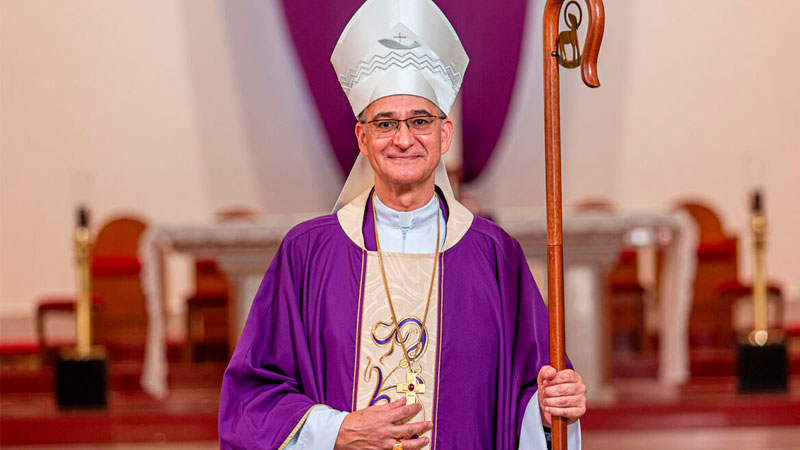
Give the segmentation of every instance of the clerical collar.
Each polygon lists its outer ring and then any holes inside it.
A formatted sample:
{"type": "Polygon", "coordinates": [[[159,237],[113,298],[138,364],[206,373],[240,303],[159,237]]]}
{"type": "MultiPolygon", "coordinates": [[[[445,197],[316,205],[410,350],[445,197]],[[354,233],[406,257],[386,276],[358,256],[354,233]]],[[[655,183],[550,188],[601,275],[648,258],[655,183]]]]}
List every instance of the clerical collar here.
{"type": "Polygon", "coordinates": [[[420,208],[410,211],[397,211],[387,206],[375,194],[374,199],[374,209],[377,220],[381,227],[385,227],[397,229],[405,229],[422,228],[435,225],[435,221],[438,217],[438,212],[439,208],[437,196],[435,194],[428,203],[420,208]]]}

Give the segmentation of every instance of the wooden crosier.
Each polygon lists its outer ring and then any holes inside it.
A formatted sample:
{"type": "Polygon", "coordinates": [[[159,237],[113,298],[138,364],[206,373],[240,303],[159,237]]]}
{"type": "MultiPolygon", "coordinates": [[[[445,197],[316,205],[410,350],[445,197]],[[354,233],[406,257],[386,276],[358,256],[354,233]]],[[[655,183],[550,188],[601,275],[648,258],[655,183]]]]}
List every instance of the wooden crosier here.
{"type": "MultiPolygon", "coordinates": [[[[547,249],[548,283],[549,337],[550,364],[558,371],[566,369],[565,333],[564,322],[564,297],[562,227],[560,115],[558,53],[559,19],[564,0],[548,0],[545,6],[543,25],[544,63],[545,150],[546,168],[547,249]]],[[[604,29],[604,9],[602,0],[586,0],[589,22],[581,65],[582,75],[585,84],[590,87],[599,87],[600,83],[597,76],[597,59],[604,29]]],[[[552,426],[553,450],[567,450],[567,423],[564,417],[552,417],[552,426]]]]}

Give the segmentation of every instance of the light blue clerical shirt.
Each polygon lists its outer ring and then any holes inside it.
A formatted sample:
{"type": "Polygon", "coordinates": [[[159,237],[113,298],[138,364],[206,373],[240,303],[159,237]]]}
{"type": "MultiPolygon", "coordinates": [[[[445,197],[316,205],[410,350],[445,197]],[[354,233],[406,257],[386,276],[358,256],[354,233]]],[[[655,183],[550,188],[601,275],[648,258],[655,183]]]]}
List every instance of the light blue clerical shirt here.
{"type": "MultiPolygon", "coordinates": [[[[439,248],[443,247],[446,235],[446,224],[439,206],[439,199],[435,194],[425,206],[412,211],[397,211],[388,207],[375,195],[374,208],[381,251],[395,253],[411,253],[416,254],[435,253],[434,244],[437,232],[436,217],[439,221],[440,231],[439,248]]],[[[324,405],[313,407],[301,429],[289,443],[285,450],[333,450],[341,424],[348,413],[336,410],[324,405]]],[[[523,418],[519,450],[546,450],[547,448],[540,416],[537,393],[529,401],[523,418]]],[[[568,426],[568,450],[577,450],[581,449],[581,442],[579,422],[568,426]]]]}
{"type": "Polygon", "coordinates": [[[446,223],[440,210],[438,197],[434,195],[430,201],[421,208],[411,211],[396,211],[386,206],[375,194],[374,198],[377,227],[382,252],[420,254],[435,253],[434,243],[437,232],[437,226],[435,218],[439,217],[439,249],[443,247],[446,235],[446,223]]]}

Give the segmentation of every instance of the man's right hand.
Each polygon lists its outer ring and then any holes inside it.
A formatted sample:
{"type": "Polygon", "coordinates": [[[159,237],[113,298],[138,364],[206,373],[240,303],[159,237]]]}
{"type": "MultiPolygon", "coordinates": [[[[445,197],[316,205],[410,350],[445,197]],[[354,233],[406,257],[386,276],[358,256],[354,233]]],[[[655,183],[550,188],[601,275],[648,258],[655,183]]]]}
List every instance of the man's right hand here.
{"type": "Polygon", "coordinates": [[[432,428],[432,422],[428,421],[423,422],[407,423],[401,423],[414,416],[422,409],[422,405],[418,403],[406,405],[405,397],[388,404],[376,405],[349,413],[342,423],[335,445],[333,450],[367,449],[372,450],[384,449],[391,450],[398,439],[401,441],[403,450],[419,450],[430,442],[428,437],[411,438],[411,436],[420,435],[432,428]]]}

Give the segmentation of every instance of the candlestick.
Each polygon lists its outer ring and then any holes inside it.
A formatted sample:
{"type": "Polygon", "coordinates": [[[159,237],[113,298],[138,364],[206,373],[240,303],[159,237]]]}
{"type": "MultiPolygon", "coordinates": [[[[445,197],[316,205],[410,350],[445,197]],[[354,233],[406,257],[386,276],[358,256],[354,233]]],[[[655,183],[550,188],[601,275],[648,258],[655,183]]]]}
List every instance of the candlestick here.
{"type": "Polygon", "coordinates": [[[87,358],[91,356],[92,334],[91,309],[91,285],[90,270],[91,260],[89,220],[88,208],[80,204],[77,215],[77,225],[75,233],[76,265],[77,297],[76,305],[77,343],[77,350],[79,358],[87,358]]]}

